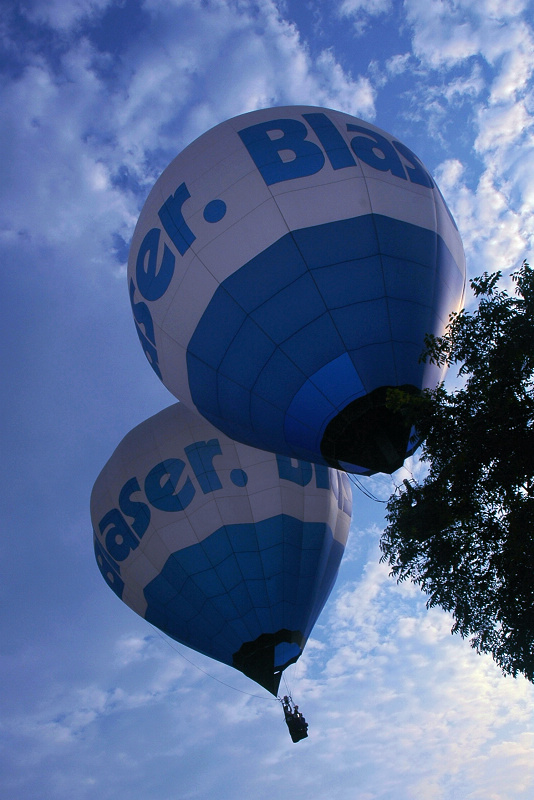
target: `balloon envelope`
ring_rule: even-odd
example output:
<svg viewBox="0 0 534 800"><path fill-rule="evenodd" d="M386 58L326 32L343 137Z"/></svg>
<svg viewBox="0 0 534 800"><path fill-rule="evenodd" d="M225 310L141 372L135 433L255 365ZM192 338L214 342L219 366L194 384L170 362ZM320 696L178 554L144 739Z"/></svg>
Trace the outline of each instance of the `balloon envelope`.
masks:
<svg viewBox="0 0 534 800"><path fill-rule="evenodd" d="M297 660L333 586L347 538L351 511L351 487L346 475L332 469L254 449L231 440L182 404L176 404L145 421L123 439L96 480L90 499L96 559L102 575L114 592L137 613L179 642L238 669L276 695L282 670Z"/></svg>
<svg viewBox="0 0 534 800"><path fill-rule="evenodd" d="M378 128L350 115L322 108L296 106L259 110L228 120L199 137L170 164L154 186L141 213L131 244L128 272L130 298L140 340L153 369L172 393L232 438L260 448L360 473L392 472L417 445L399 415L390 412L385 405L387 386L404 387L408 393L435 386L442 376L438 366L418 363L426 333L442 334L450 312L458 309L464 295L465 263L459 232L435 183L418 158L402 143Z"/></svg>

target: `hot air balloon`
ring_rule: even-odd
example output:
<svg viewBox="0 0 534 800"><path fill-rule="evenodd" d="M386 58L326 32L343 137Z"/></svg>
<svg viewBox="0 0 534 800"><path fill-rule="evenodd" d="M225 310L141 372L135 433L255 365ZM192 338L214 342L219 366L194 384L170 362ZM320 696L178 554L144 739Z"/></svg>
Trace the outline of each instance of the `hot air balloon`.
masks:
<svg viewBox="0 0 534 800"><path fill-rule="evenodd" d="M450 312L458 309L464 296L465 261L459 232L436 184L417 156L404 144L378 128L344 113L316 107L291 106L260 110L228 120L199 137L174 159L157 181L142 210L132 239L128 269L128 286L137 331L148 360L169 391L232 438L259 448L361 474L395 471L419 443L401 416L385 406L388 386L415 393L438 384L443 372L435 365L418 363L426 334L442 334Z"/></svg>
<svg viewBox="0 0 534 800"><path fill-rule="evenodd" d="M90 498L96 560L105 581L129 607L175 640L239 670L276 696L283 669L297 660L333 586L348 535L352 502L350 484L345 474L323 466L275 455L233 441L179 402L141 423L122 440L97 478Z"/></svg>

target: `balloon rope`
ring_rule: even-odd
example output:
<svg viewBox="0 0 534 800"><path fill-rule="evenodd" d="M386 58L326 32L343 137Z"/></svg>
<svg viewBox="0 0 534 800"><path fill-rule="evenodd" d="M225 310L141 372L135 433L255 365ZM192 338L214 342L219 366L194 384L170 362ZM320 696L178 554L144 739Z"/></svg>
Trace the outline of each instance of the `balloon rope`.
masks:
<svg viewBox="0 0 534 800"><path fill-rule="evenodd" d="M271 700L271 697L261 696L244 691L223 681L212 675L189 659L159 630L149 623L152 628L168 645L172 649L186 661L191 665L211 679L235 691L253 698L264 700Z"/></svg>
<svg viewBox="0 0 534 800"><path fill-rule="evenodd" d="M291 699L291 690L285 675L285 673L282 673L283 678L287 693L287 694Z"/></svg>
<svg viewBox="0 0 534 800"><path fill-rule="evenodd" d="M387 500L383 500L378 498L369 490L363 486L360 480L356 478L354 474L347 474L352 484L362 492L366 496L370 499L376 502L384 504L387 503Z"/></svg>

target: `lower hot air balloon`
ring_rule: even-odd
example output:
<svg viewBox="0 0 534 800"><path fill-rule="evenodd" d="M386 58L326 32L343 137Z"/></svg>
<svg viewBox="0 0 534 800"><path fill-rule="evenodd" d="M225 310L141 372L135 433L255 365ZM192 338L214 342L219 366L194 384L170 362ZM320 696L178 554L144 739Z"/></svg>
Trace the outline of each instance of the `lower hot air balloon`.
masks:
<svg viewBox="0 0 534 800"><path fill-rule="evenodd" d="M283 670L298 659L333 586L348 535L352 504L350 484L346 475L328 467L266 452L233 441L197 414L178 402L140 424L123 439L97 478L90 498L96 560L106 582L129 607L175 640L240 671L276 696Z"/></svg>

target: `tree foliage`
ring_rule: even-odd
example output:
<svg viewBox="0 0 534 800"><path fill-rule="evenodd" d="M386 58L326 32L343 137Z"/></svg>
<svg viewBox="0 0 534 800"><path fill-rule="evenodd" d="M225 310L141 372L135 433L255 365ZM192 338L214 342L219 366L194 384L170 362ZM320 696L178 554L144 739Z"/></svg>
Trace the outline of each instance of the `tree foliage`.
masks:
<svg viewBox="0 0 534 800"><path fill-rule="evenodd" d="M510 294L500 287L502 273L484 274L470 283L479 303L473 314L464 310L451 316L444 337L427 337L422 358L439 364L457 365L462 387L449 393L443 384L415 400L393 391L389 404L405 413L423 437L422 459L428 463L428 474L421 483L406 482L387 502L387 527L381 540L382 560L388 562L398 580L410 579L429 595L427 606L440 606L454 615L453 631L469 639L478 652L490 652L505 674L522 674L534 682L534 272L525 261L512 278L516 290Z"/></svg>

